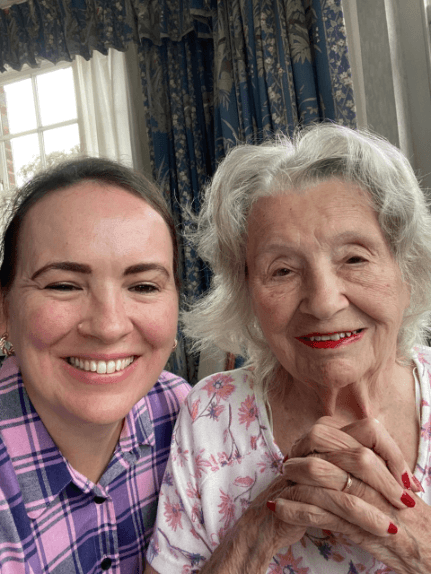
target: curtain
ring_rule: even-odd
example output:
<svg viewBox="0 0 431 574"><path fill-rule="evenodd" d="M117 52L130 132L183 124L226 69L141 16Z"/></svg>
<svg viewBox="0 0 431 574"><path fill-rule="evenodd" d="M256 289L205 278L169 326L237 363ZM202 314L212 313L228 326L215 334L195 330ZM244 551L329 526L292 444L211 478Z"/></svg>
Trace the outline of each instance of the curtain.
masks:
<svg viewBox="0 0 431 574"><path fill-rule="evenodd" d="M165 0L158 3L158 9L140 30L140 51L144 101L147 111L147 128L152 147L152 164L173 204L179 230L183 231L193 224L189 212L199 212L200 195L207 180L230 147L239 141L256 142L281 132L291 134L296 127L318 121L329 120L356 128L355 110L341 0L197 0L187 3ZM208 272L191 247L184 243L184 294L189 299L197 299L210 283ZM196 382L198 362L187 347L179 349L174 369L181 369L191 383ZM227 357L226 367L240 364L242 359Z"/></svg>
<svg viewBox="0 0 431 574"><path fill-rule="evenodd" d="M132 104L130 97L124 53L109 48L107 57L96 51L88 62L80 56L76 56L74 70L78 86L77 97L83 131L81 136L83 152L87 155L105 157L115 160L132 167L138 164L135 136L133 129Z"/></svg>
<svg viewBox="0 0 431 574"><path fill-rule="evenodd" d="M341 2L336 0L218 0L214 19L215 67L215 81L214 98L216 111L215 136L217 144L217 156L223 156L229 148L238 141L256 142L279 132L290 133L298 126L329 119L356 128L354 102Z"/></svg>
<svg viewBox="0 0 431 574"><path fill-rule="evenodd" d="M258 142L269 135L291 132L299 125L328 120L355 127L355 110L341 0L119 0L114 3L110 0L30 0L0 11L0 71L6 64L19 70L24 62L34 67L40 57L51 61L70 60L79 54L88 61L96 49L105 55L110 47L123 52L132 41L138 45L143 98L147 114L147 126L154 179L159 181L170 203L180 233L193 224L191 214L199 212L200 193L220 160L237 141ZM207 289L210 279L209 273L190 246L182 241L181 252L183 264L183 298L196 298ZM169 367L193 383L197 377L198 359L191 355L186 343L181 340Z"/></svg>

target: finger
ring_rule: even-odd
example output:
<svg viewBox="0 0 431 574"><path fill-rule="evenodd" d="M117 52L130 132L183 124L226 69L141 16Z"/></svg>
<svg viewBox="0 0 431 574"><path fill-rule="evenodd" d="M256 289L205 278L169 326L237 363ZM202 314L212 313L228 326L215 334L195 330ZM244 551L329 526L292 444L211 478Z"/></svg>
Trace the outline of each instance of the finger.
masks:
<svg viewBox="0 0 431 574"><path fill-rule="evenodd" d="M290 525L300 526L310 528L318 528L346 534L350 533L353 526L359 527L369 533L379 536L385 537L395 533L394 525L388 517L384 515L378 517L373 520L367 519L357 520L363 524L367 524L365 528L358 524L354 524L349 520L337 514L324 509L317 505L308 503L300 502L294 500L276 499L272 504L273 511L278 518Z"/></svg>
<svg viewBox="0 0 431 574"><path fill-rule="evenodd" d="M372 450L384 460L391 473L395 478L399 484L405 488L411 488L416 491L419 490L413 480L413 476L409 468L399 447L384 426L375 419L368 418L343 427L341 430L359 442L364 446Z"/></svg>
<svg viewBox="0 0 431 574"><path fill-rule="evenodd" d="M343 450L348 448L352 449L362 447L361 443L347 433L338 428L324 424L318 422L304 435L294 443L289 453L289 458L302 457L307 456L312 453L322 453Z"/></svg>
<svg viewBox="0 0 431 574"><path fill-rule="evenodd" d="M387 509L381 498L382 497L396 508L403 509L415 506L415 500L395 480L387 471L380 459L367 449L363 448L364 455L344 451L337 453L328 453L311 457L291 459L284 464L283 473L287 480L300 484L325 488L344 492L348 476L352 477L352 484L349 489L348 493L359 497L371 504L376 505L383 510ZM377 460L377 464L370 471L366 458L372 457Z"/></svg>
<svg viewBox="0 0 431 574"><path fill-rule="evenodd" d="M375 419L364 419L340 428L338 423L331 417L321 417L307 434L294 444L289 454L289 458L307 456L311 453L324 453L349 449L353 450L364 446L372 450L384 460L389 470L400 486L411 489L416 492L421 490L414 480L409 468L398 446L383 426Z"/></svg>
<svg viewBox="0 0 431 574"><path fill-rule="evenodd" d="M413 496L390 474L384 462L370 450L364 447L351 451L347 450L342 452L325 453L321 455L324 459L355 477L379 493L390 503L395 507L401 509L410 508L415 506L415 500Z"/></svg>
<svg viewBox="0 0 431 574"><path fill-rule="evenodd" d="M386 536L390 531L391 520L384 512L361 499L353 495L333 490L315 487L306 486L297 484L297 485L289 487L289 493L282 498L287 498L291 501L304 503L308 505L316 506L346 521L359 527L367 532L377 536Z"/></svg>

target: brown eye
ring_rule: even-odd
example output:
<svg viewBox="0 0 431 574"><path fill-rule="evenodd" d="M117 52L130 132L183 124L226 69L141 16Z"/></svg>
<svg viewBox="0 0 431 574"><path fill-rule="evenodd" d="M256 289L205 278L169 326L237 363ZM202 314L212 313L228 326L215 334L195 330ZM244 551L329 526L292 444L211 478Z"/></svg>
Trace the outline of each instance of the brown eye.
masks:
<svg viewBox="0 0 431 574"><path fill-rule="evenodd" d="M363 257L359 256L351 256L347 261L348 264L356 264L364 262L365 260Z"/></svg>
<svg viewBox="0 0 431 574"><path fill-rule="evenodd" d="M67 291L80 290L80 288L74 285L66 283L54 283L56 284L51 284L46 286L45 289L60 291L66 292Z"/></svg>
<svg viewBox="0 0 431 574"><path fill-rule="evenodd" d="M292 272L288 269L286 268L282 268L280 269L279 269L274 272L274 276L286 276L290 274Z"/></svg>
<svg viewBox="0 0 431 574"><path fill-rule="evenodd" d="M150 294L159 291L158 287L152 284L138 284L130 288L130 290L138 293L145 294Z"/></svg>

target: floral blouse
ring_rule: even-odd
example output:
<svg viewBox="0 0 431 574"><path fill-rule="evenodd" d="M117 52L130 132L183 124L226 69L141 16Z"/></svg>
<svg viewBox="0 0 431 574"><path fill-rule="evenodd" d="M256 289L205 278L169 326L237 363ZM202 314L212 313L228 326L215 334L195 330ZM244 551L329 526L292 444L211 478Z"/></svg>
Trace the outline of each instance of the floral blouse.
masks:
<svg viewBox="0 0 431 574"><path fill-rule="evenodd" d="M147 552L147 560L159 574L193 574L199 572L205 561L219 544L225 534L239 518L254 498L269 485L281 470L283 455L275 443L270 427L270 423L260 387L254 384L252 373L249 369L238 369L206 377L189 394L179 416L173 436L170 455L161 489L155 532ZM280 550L273 558L266 574L358 574L391 574L392 570L342 536L335 537L328 531L309 528L303 538L292 546ZM431 347L416 347L414 359L417 369L417 403L420 414L421 429L419 450L415 474L425 490L420 496L431 506Z"/></svg>

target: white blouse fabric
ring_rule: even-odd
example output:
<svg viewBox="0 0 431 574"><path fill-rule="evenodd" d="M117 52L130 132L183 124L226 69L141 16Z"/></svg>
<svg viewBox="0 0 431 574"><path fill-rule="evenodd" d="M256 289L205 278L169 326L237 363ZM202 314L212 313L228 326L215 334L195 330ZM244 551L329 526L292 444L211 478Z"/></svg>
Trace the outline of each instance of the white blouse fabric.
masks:
<svg viewBox="0 0 431 574"><path fill-rule="evenodd" d="M160 494L158 512L154 535L147 552L147 559L159 574L194 574L200 571L205 561L219 544L225 534L239 518L254 498L269 485L281 471L283 455L274 441L267 412L260 387L253 384L252 372L247 369L238 369L206 377L189 394L178 418L171 445L171 452ZM392 573L386 566L342 536L318 529L308 529L304 537L294 545L280 550L273 558L266 574L321 574ZM427 347L416 347L414 356L420 388L417 400L420 410L420 442L415 475L426 491L418 495L431 505L431 395L430 391L431 371L431 349Z"/></svg>

